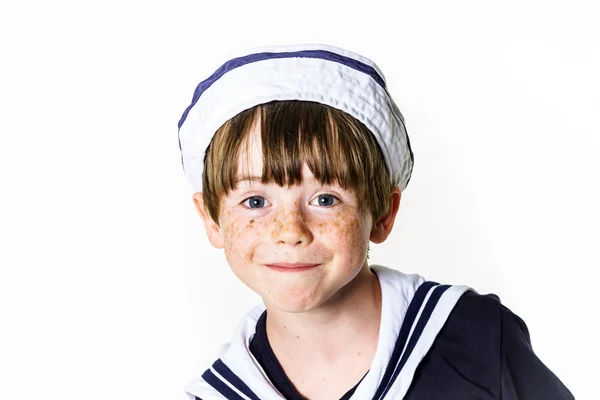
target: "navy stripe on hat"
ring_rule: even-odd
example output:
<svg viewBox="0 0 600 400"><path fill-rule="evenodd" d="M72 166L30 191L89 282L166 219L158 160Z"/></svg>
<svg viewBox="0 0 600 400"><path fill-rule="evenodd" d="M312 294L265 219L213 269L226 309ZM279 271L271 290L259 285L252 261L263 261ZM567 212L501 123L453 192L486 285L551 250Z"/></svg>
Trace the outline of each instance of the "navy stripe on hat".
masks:
<svg viewBox="0 0 600 400"><path fill-rule="evenodd" d="M383 397L384 392L389 385L404 348L414 321L422 305L427 294L433 286L439 285L437 282L427 281L420 285L412 299L405 315L403 323L391 357L383 377L374 395L373 399L379 399Z"/></svg>
<svg viewBox="0 0 600 400"><path fill-rule="evenodd" d="M440 285L433 290L433 292L429 298L410 339L406 349L402 356L402 357L393 376L385 390L381 398L383 399L395 381L403 367L406 363L417 343L432 314L442 295L451 285Z"/></svg>
<svg viewBox="0 0 600 400"><path fill-rule="evenodd" d="M189 112L196 103L200 97L209 87L226 73L239 67L252 63L265 60L287 58L316 58L336 62L347 66L370 76L385 90L386 88L384 80L373 67L355 59L338 54L330 51L322 50L301 50L303 51L285 52L270 52L256 53L241 57L235 58L226 62L213 73L210 77L203 81L196 87L191 104L185 110L178 124L178 128L181 128L186 119Z"/></svg>
<svg viewBox="0 0 600 400"><path fill-rule="evenodd" d="M210 370L205 371L202 377L209 384L222 395L227 399L232 400L246 400L237 393L226 384L222 381Z"/></svg>

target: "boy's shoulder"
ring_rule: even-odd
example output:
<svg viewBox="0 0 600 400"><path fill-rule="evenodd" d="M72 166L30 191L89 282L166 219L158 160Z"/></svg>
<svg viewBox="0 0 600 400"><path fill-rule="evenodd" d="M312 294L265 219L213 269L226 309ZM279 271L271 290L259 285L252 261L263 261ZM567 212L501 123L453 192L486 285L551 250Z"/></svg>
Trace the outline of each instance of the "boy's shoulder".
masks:
<svg viewBox="0 0 600 400"><path fill-rule="evenodd" d="M527 325L519 316L502 304L498 296L494 294L480 294L472 290L467 290L457 302L427 355L416 372L414 381L406 400L437 397L442 391L447 399L462 398L460 394L469 393L476 394L477 398L536 399L573 399L572 395L560 380L537 356L533 350Z"/></svg>
<svg viewBox="0 0 600 400"><path fill-rule="evenodd" d="M525 322L521 318L502 303L499 297L495 294L480 294L473 290L468 290L461 296L449 317L445 329L452 329L459 327L467 336L471 334L480 336L484 335L501 340L503 335L504 338L517 336L520 339L530 342L529 331Z"/></svg>
<svg viewBox="0 0 600 400"><path fill-rule="evenodd" d="M473 290L468 290L460 298L450 316L453 319L458 319L465 328L475 325L479 326L483 325L488 326L500 324L502 314L510 311L502 305L500 298L495 294L481 294Z"/></svg>

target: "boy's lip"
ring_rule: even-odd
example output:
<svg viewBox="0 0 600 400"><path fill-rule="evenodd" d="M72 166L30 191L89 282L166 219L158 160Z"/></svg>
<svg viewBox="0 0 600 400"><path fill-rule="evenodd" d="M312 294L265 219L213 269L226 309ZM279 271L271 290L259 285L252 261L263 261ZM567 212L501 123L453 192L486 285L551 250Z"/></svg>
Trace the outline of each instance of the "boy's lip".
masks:
<svg viewBox="0 0 600 400"><path fill-rule="evenodd" d="M272 264L265 264L267 267L284 272L291 272L296 271L296 272L312 268L322 264L308 263L274 263Z"/></svg>

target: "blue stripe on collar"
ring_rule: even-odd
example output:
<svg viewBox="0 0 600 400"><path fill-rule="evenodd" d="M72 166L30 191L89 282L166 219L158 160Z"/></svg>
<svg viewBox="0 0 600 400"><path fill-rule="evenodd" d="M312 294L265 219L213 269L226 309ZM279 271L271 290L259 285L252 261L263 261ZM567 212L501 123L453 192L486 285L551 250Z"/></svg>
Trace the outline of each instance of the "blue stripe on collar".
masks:
<svg viewBox="0 0 600 400"><path fill-rule="evenodd" d="M226 73L241 66L260 61L272 59L293 58L316 58L336 62L347 66L370 76L384 89L387 89L383 79L373 67L355 59L338 54L330 51L322 50L301 50L303 51L285 52L270 52L256 53L241 57L235 58L226 62L213 73L210 77L199 83L195 90L191 104L185 110L178 124L178 128L181 128L186 119L189 112L196 103L202 94L206 90Z"/></svg>
<svg viewBox="0 0 600 400"><path fill-rule="evenodd" d="M451 285L440 285L434 289L424 309L410 338L409 342L405 351L388 386L384 392L382 397L383 399L398 376L400 372L406 363L417 343L439 300L441 296Z"/></svg>
<svg viewBox="0 0 600 400"><path fill-rule="evenodd" d="M246 400L238 394L226 384L222 381L210 370L205 371L202 377L203 379L228 400Z"/></svg>
<svg viewBox="0 0 600 400"><path fill-rule="evenodd" d="M220 358L213 364L213 368L225 379L240 391L253 400L260 400L260 398L239 378Z"/></svg>
<svg viewBox="0 0 600 400"><path fill-rule="evenodd" d="M387 368L377 390L376 391L373 400L378 400L382 398L387 389L391 384L392 378L406 344L409 334L415 319L423 303L426 296L430 289L439 284L435 282L427 281L419 286L412 299L407 310L402 326L391 357Z"/></svg>

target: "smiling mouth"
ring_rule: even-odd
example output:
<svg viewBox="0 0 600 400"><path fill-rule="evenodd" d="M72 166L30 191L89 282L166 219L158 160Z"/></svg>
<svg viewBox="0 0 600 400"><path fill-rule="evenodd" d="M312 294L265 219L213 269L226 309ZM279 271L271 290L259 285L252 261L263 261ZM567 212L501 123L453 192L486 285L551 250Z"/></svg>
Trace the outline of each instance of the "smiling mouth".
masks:
<svg viewBox="0 0 600 400"><path fill-rule="evenodd" d="M311 269L321 265L321 264L296 263L277 263L275 264L265 264L265 266L271 269L281 272L299 272Z"/></svg>

